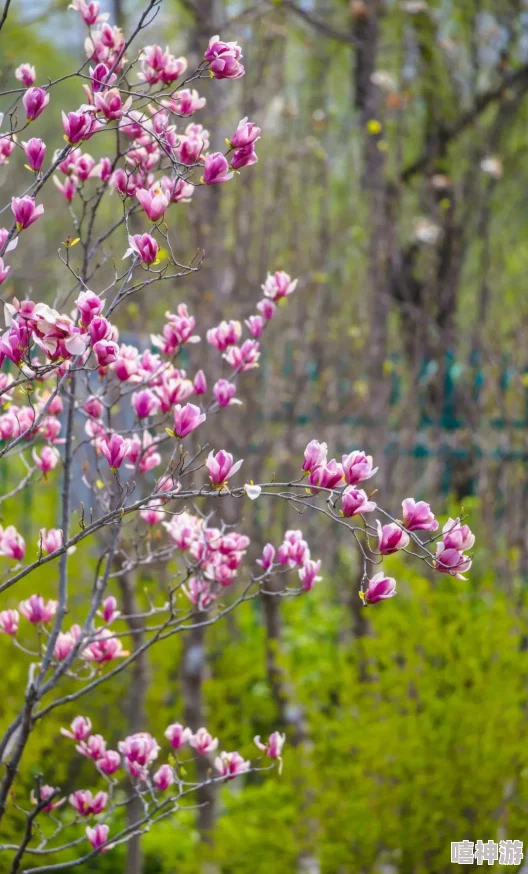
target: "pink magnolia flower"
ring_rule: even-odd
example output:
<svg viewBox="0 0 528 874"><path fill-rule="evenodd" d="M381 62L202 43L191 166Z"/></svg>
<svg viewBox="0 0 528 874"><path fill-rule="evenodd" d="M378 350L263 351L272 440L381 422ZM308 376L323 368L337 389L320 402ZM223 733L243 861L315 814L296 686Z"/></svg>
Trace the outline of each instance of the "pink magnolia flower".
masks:
<svg viewBox="0 0 528 874"><path fill-rule="evenodd" d="M260 357L260 351L259 343L255 340L247 340L243 343L241 347L235 346L230 346L223 356L233 369L239 372L244 372L259 366L258 362Z"/></svg>
<svg viewBox="0 0 528 874"><path fill-rule="evenodd" d="M392 523L382 526L378 519L377 523L378 537L378 546L379 552L383 555L389 555L407 547L410 541L409 535L397 523Z"/></svg>
<svg viewBox="0 0 528 874"><path fill-rule="evenodd" d="M114 74L109 75L109 69L106 64L100 62L94 67L89 68L91 83L91 89L88 87L87 94L90 100L92 92L95 95L116 82L117 76Z"/></svg>
<svg viewBox="0 0 528 874"><path fill-rule="evenodd" d="M264 328L264 320L262 316L257 315L253 315L244 321L250 333L254 338L258 338L262 335Z"/></svg>
<svg viewBox="0 0 528 874"><path fill-rule="evenodd" d="M233 779L237 776L248 771L251 765L250 761L244 760L242 756L237 752L227 752L223 751L215 760L214 764L216 769L221 775L229 780Z"/></svg>
<svg viewBox="0 0 528 874"><path fill-rule="evenodd" d="M95 761L103 757L106 751L106 742L103 736L99 734L94 735L90 735L85 739L81 739L79 744L76 746L76 750L82 755Z"/></svg>
<svg viewBox="0 0 528 874"><path fill-rule="evenodd" d="M144 47L141 53L141 72L138 77L151 85L155 84L160 81L169 84L179 78L187 68L187 61L184 57L176 58L170 54L167 47L164 52L159 45L153 45Z"/></svg>
<svg viewBox="0 0 528 874"><path fill-rule="evenodd" d="M32 138L28 141L22 143L23 148L29 165L32 170L37 171L41 169L45 157L46 149L46 145L40 138Z"/></svg>
<svg viewBox="0 0 528 874"><path fill-rule="evenodd" d="M81 181L85 181L90 177L95 166L95 160L90 155L85 153L80 155L75 162L74 173Z"/></svg>
<svg viewBox="0 0 528 874"><path fill-rule="evenodd" d="M119 348L116 342L107 339L103 339L94 343L93 350L99 366L101 367L105 367L113 363L117 360L119 352Z"/></svg>
<svg viewBox="0 0 528 874"><path fill-rule="evenodd" d="M145 767L157 758L160 748L157 742L149 733L141 732L127 737L124 741L120 741L118 745L119 750L125 759L126 766L131 776L143 778L146 774Z"/></svg>
<svg viewBox="0 0 528 874"><path fill-rule="evenodd" d="M4 529L0 528L0 555L9 558L16 560L20 560L24 558L25 554L25 542L23 537L17 532L15 526L11 525Z"/></svg>
<svg viewBox="0 0 528 874"><path fill-rule="evenodd" d="M164 792L170 786L174 783L175 779L173 770L168 764L164 764L153 774L153 782L157 789Z"/></svg>
<svg viewBox="0 0 528 874"><path fill-rule="evenodd" d="M242 329L239 321L231 320L228 322L223 320L217 327L207 330L207 341L219 351L225 351L231 345L237 344L242 334Z"/></svg>
<svg viewBox="0 0 528 874"><path fill-rule="evenodd" d="M206 415L200 411L199 407L189 403L183 406L179 404L174 407L174 432L176 437L182 439L194 430L205 421Z"/></svg>
<svg viewBox="0 0 528 874"><path fill-rule="evenodd" d="M328 463L318 465L310 471L308 481L311 486L317 486L328 489L333 489L338 485L342 484L343 478L343 469L341 464L337 463L335 459L331 459Z"/></svg>
<svg viewBox="0 0 528 874"><path fill-rule="evenodd" d="M196 577L192 577L188 580L188 584L182 586L182 590L191 603L197 607L201 611L207 610L210 605L212 604L216 597L215 593L211 591L210 581Z"/></svg>
<svg viewBox="0 0 528 874"><path fill-rule="evenodd" d="M207 390L207 383L205 375L203 370L199 370L196 374L193 382L193 386L195 394L199 395L203 395Z"/></svg>
<svg viewBox="0 0 528 874"><path fill-rule="evenodd" d="M462 575L471 568L472 563L472 559L465 555L455 548L446 546L445 542L441 541L437 543L437 549L434 564L437 571L442 573L446 573L463 580L467 579Z"/></svg>
<svg viewBox="0 0 528 874"><path fill-rule="evenodd" d="M82 323L84 327L88 327L92 322L96 316L99 316L103 309L103 302L99 296L90 290L87 290L80 293L75 303L76 306L79 311Z"/></svg>
<svg viewBox="0 0 528 874"><path fill-rule="evenodd" d="M121 94L117 88L112 88L105 91L101 90L94 94L94 105L104 116L108 121L113 120L120 119L130 106L133 98L129 97L125 104L122 103Z"/></svg>
<svg viewBox="0 0 528 874"><path fill-rule="evenodd" d="M302 471L310 472L320 465L325 465L327 462L327 443L320 443L316 440L312 440L308 444L304 452L304 460L302 466Z"/></svg>
<svg viewBox="0 0 528 874"><path fill-rule="evenodd" d="M269 570L273 565L275 557L275 549L271 543L267 543L264 547L261 559L258 559L257 562L265 570Z"/></svg>
<svg viewBox="0 0 528 874"><path fill-rule="evenodd" d="M266 282L261 286L265 296L275 302L290 295L294 292L298 282L297 278L294 280L284 271L278 271L273 274L268 274Z"/></svg>
<svg viewBox="0 0 528 874"><path fill-rule="evenodd" d="M97 615L101 617L106 623L110 623L119 617L121 614L119 610L117 610L117 601L114 596L109 596L102 601L102 610L97 611Z"/></svg>
<svg viewBox="0 0 528 874"><path fill-rule="evenodd" d="M439 525L432 512L429 504L423 501L415 502L414 498L407 498L402 502L403 518L402 524L409 531L423 530L430 531L436 531Z"/></svg>
<svg viewBox="0 0 528 874"><path fill-rule="evenodd" d="M43 393L38 392L38 408L40 412L47 404L47 412L51 415L61 415L64 406L62 398L59 394L53 394L45 390Z"/></svg>
<svg viewBox="0 0 528 874"><path fill-rule="evenodd" d="M189 742L191 746L195 749L198 754L205 755L217 749L218 743L218 739L213 737L206 729L202 727L194 734L190 737Z"/></svg>
<svg viewBox="0 0 528 874"><path fill-rule="evenodd" d="M13 197L11 202L12 206L12 211L14 215L17 227L19 231L26 229L40 217L44 212L44 206L40 205L36 208L34 198L28 195L21 197Z"/></svg>
<svg viewBox="0 0 528 874"><path fill-rule="evenodd" d="M45 812L49 812L65 804L66 798L59 799L57 796L58 790L54 787L45 784L40 787L40 799L37 798L34 790L31 791L30 796L31 803L36 806L37 804L48 801L50 799L48 803L41 807L41 810Z"/></svg>
<svg viewBox="0 0 528 874"><path fill-rule="evenodd" d="M472 548L475 542L475 538L468 525L461 524L459 519L454 520L449 518L442 530L442 538L446 549L454 549L463 552Z"/></svg>
<svg viewBox="0 0 528 874"><path fill-rule="evenodd" d="M194 192L194 185L191 184L180 178L172 180L167 177L162 177L162 183L168 193L171 202L189 202Z"/></svg>
<svg viewBox="0 0 528 874"><path fill-rule="evenodd" d="M102 401L98 398L94 396L89 396L83 405L83 409L90 417L99 419L104 411L104 405Z"/></svg>
<svg viewBox="0 0 528 874"><path fill-rule="evenodd" d="M39 539L38 543L39 549L42 548L43 554L51 554L62 547L64 542L62 529L49 529L49 531L44 528L41 528L39 534Z"/></svg>
<svg viewBox="0 0 528 874"><path fill-rule="evenodd" d="M196 90L185 89L174 92L171 98L170 105L170 109L175 113L182 116L191 116L198 110L204 107L206 103L206 98L201 98Z"/></svg>
<svg viewBox="0 0 528 874"><path fill-rule="evenodd" d="M255 745L270 758L280 760L282 751L286 738L286 734L281 734L277 731L276 731L269 735L269 740L265 743L260 742L260 736L255 736L254 741Z"/></svg>
<svg viewBox="0 0 528 874"><path fill-rule="evenodd" d="M78 185L77 177L73 176L67 177L63 183L54 175L53 180L54 184L63 196L68 202L72 201L77 191Z"/></svg>
<svg viewBox="0 0 528 874"><path fill-rule="evenodd" d="M372 468L372 456L367 456L361 451L356 450L342 457L343 468L346 481L349 485L354 485L358 483L369 479L377 472L378 468Z"/></svg>
<svg viewBox="0 0 528 874"><path fill-rule="evenodd" d="M279 548L277 554L277 560L280 564L292 567L296 565L302 566L306 560L310 558L310 553L307 542L303 538L301 530L290 530L285 533L284 541Z"/></svg>
<svg viewBox="0 0 528 874"><path fill-rule="evenodd" d="M132 394L132 405L138 418L147 418L155 413L159 408L159 400L149 389L144 389L140 391Z"/></svg>
<svg viewBox="0 0 528 874"><path fill-rule="evenodd" d="M121 759L119 753L113 750L106 750L101 758L96 760L96 764L100 771L102 771L105 775L109 776L117 771L121 764Z"/></svg>
<svg viewBox="0 0 528 874"><path fill-rule="evenodd" d="M15 76L26 88L30 88L34 84L36 77L36 68L28 63L23 63L16 68L15 72Z"/></svg>
<svg viewBox="0 0 528 874"><path fill-rule="evenodd" d="M95 353L99 344L103 344L98 348L102 349L102 345L111 343L116 350L118 355L120 350L116 342L118 335L117 330L110 324L106 318L97 315L93 316L88 327L88 331Z"/></svg>
<svg viewBox="0 0 528 874"><path fill-rule="evenodd" d="M138 234L128 237L129 248L125 254L124 258L135 253L143 263L149 265L155 262L158 256L159 247L157 241L149 234Z"/></svg>
<svg viewBox="0 0 528 874"><path fill-rule="evenodd" d="M368 582L368 586L367 590L364 594L364 599L365 603L370 604L396 596L396 582L393 578L387 577L381 572L372 577Z"/></svg>
<svg viewBox="0 0 528 874"><path fill-rule="evenodd" d="M130 110L127 114L126 118L122 118L119 124L119 130L124 134L132 138L140 138L144 136L147 117L143 114L134 110Z"/></svg>
<svg viewBox="0 0 528 874"><path fill-rule="evenodd" d="M108 797L107 793L100 791L93 797L91 790L78 790L69 795L69 802L76 812L82 816L86 816L98 814L102 812L106 805Z"/></svg>
<svg viewBox="0 0 528 874"><path fill-rule="evenodd" d="M115 433L109 437L108 435L100 442L99 447L101 452L106 459L111 469L115 471L120 468L130 448L130 441Z"/></svg>
<svg viewBox="0 0 528 874"><path fill-rule="evenodd" d="M118 335L116 330L112 326L109 321L102 316L93 316L93 317L88 326L88 331L93 343L96 343L100 340L116 340Z"/></svg>
<svg viewBox="0 0 528 874"><path fill-rule="evenodd" d="M79 715L73 719L70 726L70 730L61 727L60 731L62 735L74 740L83 741L89 738L92 727L91 719Z"/></svg>
<svg viewBox="0 0 528 874"><path fill-rule="evenodd" d="M108 13L100 14L100 4L95 0L72 0L72 2L68 8L79 12L83 20L88 26L92 26L98 23L106 21L109 17Z"/></svg>
<svg viewBox="0 0 528 874"><path fill-rule="evenodd" d="M236 42L226 43L220 40L219 36L214 36L210 39L208 47L204 55L205 60L209 62L211 74L218 79L236 79L242 77L246 71L240 61L242 54L241 50Z"/></svg>
<svg viewBox="0 0 528 874"><path fill-rule="evenodd" d="M195 343L200 342L200 338L193 334L196 322L194 317L189 314L185 304L180 304L177 309L177 314L166 313L167 322L163 329L163 336L155 335L151 335L151 339L154 344L160 348L165 355L173 355L177 348L184 343Z"/></svg>
<svg viewBox="0 0 528 874"><path fill-rule="evenodd" d="M4 282L8 275L11 268L10 267L5 265L4 262L3 258L0 257L0 285Z"/></svg>
<svg viewBox="0 0 528 874"><path fill-rule="evenodd" d="M169 199L165 191L160 188L156 188L152 190L144 189L137 189L136 196L148 217L152 222L156 222L161 219L169 205Z"/></svg>
<svg viewBox="0 0 528 874"><path fill-rule="evenodd" d="M243 460L240 460L234 463L232 454L220 449L216 454L212 450L209 454L206 462L206 466L208 470L211 482L215 486L220 486L224 484L230 475L234 475L241 467Z"/></svg>
<svg viewBox="0 0 528 874"><path fill-rule="evenodd" d="M110 178L112 174L112 163L108 157L103 157L98 164L94 166L90 174L91 177L96 178L100 178L102 182L107 182Z"/></svg>
<svg viewBox="0 0 528 874"><path fill-rule="evenodd" d="M229 164L226 158L220 151L216 153L208 153L205 158L204 171L202 181L206 184L210 185L223 183L228 181L233 178L233 172L230 172Z"/></svg>
<svg viewBox="0 0 528 874"><path fill-rule="evenodd" d="M54 447L48 446L44 446L38 455L36 449L33 449L32 456L36 466L44 473L47 473L54 469L60 460L60 455L58 450Z"/></svg>
<svg viewBox="0 0 528 874"><path fill-rule="evenodd" d="M230 144L233 149L237 149L252 145L260 136L262 130L252 122L248 122L248 118L246 117L239 122L236 130L230 140Z"/></svg>
<svg viewBox="0 0 528 874"><path fill-rule="evenodd" d="M176 749L180 749L189 742L192 736L192 732L190 728L184 728L180 723L175 723L168 726L164 733L172 748Z"/></svg>
<svg viewBox="0 0 528 874"><path fill-rule="evenodd" d="M375 502L369 501L367 495L364 490L357 489L353 486L349 486L343 491L342 498L342 510L343 516L348 517L358 514L366 513L375 510L377 506Z"/></svg>
<svg viewBox="0 0 528 874"><path fill-rule="evenodd" d="M234 397L236 393L236 386L225 379L219 379L213 387L213 392L216 401L220 407L225 407L234 404L240 404L241 402Z"/></svg>
<svg viewBox="0 0 528 874"><path fill-rule="evenodd" d="M81 630L79 626L75 625L67 632L60 632L57 638L54 649L53 654L54 659L58 661L64 661L71 653L79 638Z"/></svg>
<svg viewBox="0 0 528 874"><path fill-rule="evenodd" d="M19 612L15 609L9 609L0 611L0 632L10 635L16 635L19 627Z"/></svg>
<svg viewBox="0 0 528 874"><path fill-rule="evenodd" d="M36 120L43 111L49 102L51 96L43 88L37 87L30 87L25 93L23 99L23 103L28 121Z"/></svg>
<svg viewBox="0 0 528 874"><path fill-rule="evenodd" d="M307 559L299 570L298 575L304 591L310 591L313 587L315 583L321 581L323 577L317 576L321 566L321 561L316 561L309 559Z"/></svg>
<svg viewBox="0 0 528 874"><path fill-rule="evenodd" d="M276 312L276 304L270 298L265 298L257 303L257 308L262 315L264 319L268 321L272 319Z"/></svg>
<svg viewBox="0 0 528 874"><path fill-rule="evenodd" d="M90 137L101 125L95 120L93 112L88 112L81 110L66 114L63 110L62 115L62 122L66 139L71 145L75 145Z"/></svg>
<svg viewBox="0 0 528 874"><path fill-rule="evenodd" d="M0 251L4 246L9 236L9 232L6 228L0 227ZM13 250L17 247L18 243L18 239L16 237L6 244L5 253L6 254Z"/></svg>
<svg viewBox="0 0 528 874"><path fill-rule="evenodd" d="M103 628L98 634L96 639L83 650L82 657L98 664L103 664L118 658L122 658L129 655L128 651L124 650L121 640L113 636L109 629Z"/></svg>
<svg viewBox="0 0 528 874"><path fill-rule="evenodd" d="M255 151L254 145L251 144L235 150L231 158L230 165L233 170L238 170L246 166L251 166L258 162L258 157Z"/></svg>
<svg viewBox="0 0 528 874"><path fill-rule="evenodd" d="M94 828L86 826L86 835L92 847L103 852L112 848L110 844L106 845L109 833L109 827L107 824L99 823ZM88 5L99 5L92 3Z"/></svg>
<svg viewBox="0 0 528 874"><path fill-rule="evenodd" d="M17 138L15 134L10 135L0 135L0 166L9 162L9 158L16 148L16 144Z"/></svg>

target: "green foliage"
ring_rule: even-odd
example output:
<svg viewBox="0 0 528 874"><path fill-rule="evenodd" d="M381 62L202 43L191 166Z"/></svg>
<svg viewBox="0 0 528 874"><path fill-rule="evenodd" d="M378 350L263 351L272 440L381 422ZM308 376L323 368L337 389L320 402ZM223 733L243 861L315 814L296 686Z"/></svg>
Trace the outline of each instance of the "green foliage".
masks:
<svg viewBox="0 0 528 874"><path fill-rule="evenodd" d="M369 609L370 633L344 647L337 645L347 619L340 608L324 608L323 595L317 596L317 625L308 599L289 607L288 632L283 662L307 721L310 743L286 750L283 776L269 775L240 792L224 790L224 810L216 829L214 855L223 872L246 872L249 859L256 874L293 869L298 855L313 853L320 859L323 872L369 870L384 857L402 871L428 872L446 867L450 842L467 836L498 839L499 829L509 837L522 837L527 790L528 756L523 738L526 720L524 694L528 664L524 643L526 617L491 586L475 593L468 584L446 580L434 583L399 567L401 596L390 603ZM210 684L217 708L211 715L218 726L231 718L220 709L224 695L233 695L241 729L249 724L263 732L273 726L268 704L255 709L252 678L262 657L254 644L250 651L243 637L223 650L222 679ZM247 685L239 701L236 692L245 677Z"/></svg>

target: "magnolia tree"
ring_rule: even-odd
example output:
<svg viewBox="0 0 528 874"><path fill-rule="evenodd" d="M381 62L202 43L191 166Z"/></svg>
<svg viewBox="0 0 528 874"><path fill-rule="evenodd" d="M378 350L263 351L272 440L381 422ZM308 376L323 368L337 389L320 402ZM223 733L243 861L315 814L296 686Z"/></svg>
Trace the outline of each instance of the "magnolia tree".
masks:
<svg viewBox="0 0 528 874"><path fill-rule="evenodd" d="M266 741L257 737L253 764L235 751L224 751L206 728L170 723L161 739L144 731L124 738L111 750L97 726L80 714L62 732L73 754L93 760L92 787L79 787L66 798L51 782L53 773L39 775L25 804L13 790L31 734L54 709L78 701L131 665L143 652L175 635L217 622L244 601L264 595L290 596L308 593L323 578L301 530L286 530L282 543L265 543L254 566L244 563L250 538L222 521L222 502L285 501L301 513L311 511L346 529L358 548L364 570L359 595L366 606L395 596L397 583L380 569L383 556L403 550L443 573L458 576L470 567L473 536L461 519L449 520L441 532L428 504L405 498L399 520L377 506L365 484L377 473L371 457L358 449L329 461L326 443L312 440L288 482L265 482L224 447L200 445L200 429L206 420L230 414L249 372L259 365L261 337L279 321L279 307L296 291L297 281L281 270L268 275L246 320L199 326L182 301L144 349L121 343L114 320L124 302L155 284L172 283L200 268L199 262L183 263L169 225L179 203L199 196L201 186L224 184L258 160L254 147L262 131L243 118L222 151L210 151L210 133L193 118L207 103L193 85L205 80L243 77L241 47L213 35L196 70L158 45L138 46L163 0L150 0L128 39L99 12L98 3L75 0L71 8L86 24L86 63L71 75L79 80L79 107L69 112L53 103L58 82L46 81L27 60L12 72L21 85L4 93L0 163L19 162L28 168L28 187L1 210L7 226L0 228L0 282L4 283L31 244L32 225L46 220L41 191L52 180L67 204L77 234L59 252L65 271L65 287L53 304L15 297L5 301L6 328L0 339L1 459L22 475L3 500L28 490L60 489L60 523L35 531L27 545L18 528L18 518L5 518L0 534L2 560L0 629L27 663L27 681L18 712L1 739L0 820L10 803L20 816L20 838L2 850L13 855L4 870L41 872L73 867L138 835L175 811L200 787L280 764L284 736L275 731ZM169 566L166 591L141 612L121 616L113 588L126 573L163 562ZM84 609L77 623L71 625L71 552L90 537L95 561L86 572ZM56 596L46 601L38 591L21 601L16 586L46 565ZM57 117L56 143L30 136L31 123L44 112ZM205 784L189 781L188 761L204 757L211 762ZM115 828L119 811L140 799L140 815L125 827ZM98 137L108 154L96 162L86 150L88 140ZM216 350L216 371L200 355L200 338ZM97 223L109 196L114 212L102 230ZM190 373L178 366L183 347L189 347ZM103 267L113 262L111 282L102 288ZM117 249L123 229L128 236L128 249ZM143 233L131 233L132 220L144 224ZM77 498L81 480L90 504ZM133 645L139 628L142 644Z"/></svg>

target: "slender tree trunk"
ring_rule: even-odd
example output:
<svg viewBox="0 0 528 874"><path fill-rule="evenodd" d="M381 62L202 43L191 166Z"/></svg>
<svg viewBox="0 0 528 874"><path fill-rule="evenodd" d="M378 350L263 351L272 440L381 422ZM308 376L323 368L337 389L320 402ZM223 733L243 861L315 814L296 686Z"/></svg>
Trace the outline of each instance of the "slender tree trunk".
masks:
<svg viewBox="0 0 528 874"><path fill-rule="evenodd" d="M195 627L184 636L184 646L181 670L182 691L183 693L185 722L194 732L205 724L203 705L203 681L206 664L205 655L205 629L201 627ZM203 841L209 844L216 816L215 797L215 787L210 785L201 787L197 793L197 803L199 807L197 812L198 828ZM206 781L211 764L206 756L198 756L196 766L197 772L196 777L199 782ZM203 619L203 614L196 614L191 621L196 624Z"/></svg>
<svg viewBox="0 0 528 874"><path fill-rule="evenodd" d="M126 703L128 733L133 734L144 730L146 717L145 706L146 695L148 690L148 670L147 655L146 651L138 656L131 667L130 683ZM127 844L126 874L142 874L143 868L143 859L140 835L134 835ZM120 583L122 599L122 607L124 615L132 615L138 613L138 606L132 578L128 574L120 577ZM127 809L127 818L129 826L140 819L143 813L143 807L139 797L135 797ZM132 619L127 620L129 628L136 632L131 636L132 646L136 649L140 648L144 641L144 635L137 632L141 627L142 623L141 619Z"/></svg>
<svg viewBox="0 0 528 874"><path fill-rule="evenodd" d="M372 75L376 69L380 35L381 3L373 0L355 20L353 34L357 41L354 74L355 104L363 136L363 163L362 186L367 210L368 250L367 286L368 290L369 318L368 368L370 415L376 426L369 434L372 448L376 453L376 463L381 467L380 474L384 476L383 453L387 439L386 416L388 393L384 367L387 356L388 324L390 305L389 270L389 229L387 211L387 186L385 176L385 153L383 149L383 128L372 127L373 122L380 123L379 90L372 81Z"/></svg>

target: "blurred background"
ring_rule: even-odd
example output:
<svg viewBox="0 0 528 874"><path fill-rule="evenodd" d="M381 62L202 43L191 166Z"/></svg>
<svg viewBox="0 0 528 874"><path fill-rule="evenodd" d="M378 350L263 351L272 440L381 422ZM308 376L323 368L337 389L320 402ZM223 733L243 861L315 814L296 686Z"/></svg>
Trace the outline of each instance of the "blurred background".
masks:
<svg viewBox="0 0 528 874"><path fill-rule="evenodd" d="M151 652L84 702L82 710L111 741L138 729L160 734L171 720L206 726L230 748L252 755L252 737L279 728L287 733L284 774L227 786L141 839L77 870L129 874L441 874L451 870L450 841L517 839L528 842L527 648L528 402L528 5L518 0L240 0L165 0L148 38L197 63L212 34L242 43L247 76L237 82L198 83L208 105L194 118L210 130L215 151L245 115L262 127L258 164L228 185L196 191L192 202L172 207L170 221L182 259L205 249L203 270L172 287L151 290L130 304L119 324L129 342L146 342L145 326L158 331L165 311L186 300L201 331L223 318L243 318L252 313L268 270L284 269L301 281L267 335L261 368L244 379L244 406L215 422L215 442L244 458L256 481L298 469L308 439L327 440L331 456L360 447L375 455L378 501L396 517L404 497L428 500L441 520L464 512L478 539L468 582L430 576L424 566L389 558L383 568L398 579L398 598L364 611L357 595L360 570L350 538L285 507L255 505L254 513L230 519L253 538L253 558L266 540L279 542L286 527L302 527L316 557L323 560L324 581L302 600L265 599L245 605L224 623ZM37 82L77 67L84 58L79 17L66 11L67 1L18 0L10 14L0 59L0 88L15 88L13 69L23 60L37 65ZM61 195L53 189L45 197L47 219L32 228L32 251L14 255L3 295L52 300L68 279L55 251L74 227ZM57 733L77 712L55 711L33 740L27 787L37 772L66 790L89 780L90 764L73 758ZM75 109L82 101L77 80L63 82L31 134L53 142L60 108ZM3 641L2 719L8 720L18 702L25 668ZM38 527L56 522L53 494L37 501L24 493L22 533L36 544ZM1 204L26 185L28 174L16 153L0 180ZM123 585L122 598L161 588L164 570L143 572ZM102 3L127 33L142 5L134 0ZM84 551L73 556L82 601ZM52 592L55 580L43 569L40 590ZM60 744L61 754L51 775L45 767ZM4 518L21 511L19 500L3 508ZM4 489L11 475L0 468Z"/></svg>

